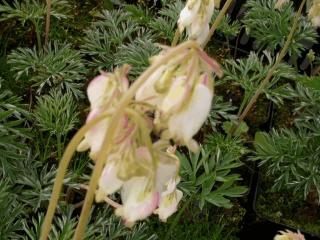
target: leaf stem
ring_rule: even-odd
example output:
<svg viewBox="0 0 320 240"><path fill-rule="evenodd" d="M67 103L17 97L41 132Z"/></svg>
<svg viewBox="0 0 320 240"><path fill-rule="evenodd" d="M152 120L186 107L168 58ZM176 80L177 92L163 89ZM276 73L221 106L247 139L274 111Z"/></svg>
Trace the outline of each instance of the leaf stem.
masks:
<svg viewBox="0 0 320 240"><path fill-rule="evenodd" d="M303 0L301 3L297 13L296 13L292 27L285 43L274 64L272 67L268 72L266 77L261 83L259 87L256 91L254 95L250 100L248 104L244 110L239 117L239 120L236 126L232 132L235 132L239 126L241 122L245 119L247 115L250 111L260 95L263 91L265 87L269 82L272 77L274 72L286 54L291 43L296 29L298 25L299 19L301 15L303 9L304 3L305 5L306 0Z"/></svg>
<svg viewBox="0 0 320 240"><path fill-rule="evenodd" d="M74 153L76 149L86 132L99 122L106 118L109 114L106 113L102 115L84 125L76 134L72 139L68 145L62 158L59 165L50 200L48 208L42 228L41 237L40 235L40 240L46 240L49 234L51 227L52 220L55 212L59 197L63 184L64 177L66 173L67 168Z"/></svg>
<svg viewBox="0 0 320 240"><path fill-rule="evenodd" d="M228 9L230 5L233 0L227 0L223 7L220 11L217 17L214 22L209 31L209 33L205 41L202 45L203 48L207 45L211 38L214 34L217 28L220 24Z"/></svg>
<svg viewBox="0 0 320 240"><path fill-rule="evenodd" d="M48 46L49 38L50 27L51 17L51 6L52 4L51 0L47 0L47 5L46 20L45 37L45 48L49 47Z"/></svg>

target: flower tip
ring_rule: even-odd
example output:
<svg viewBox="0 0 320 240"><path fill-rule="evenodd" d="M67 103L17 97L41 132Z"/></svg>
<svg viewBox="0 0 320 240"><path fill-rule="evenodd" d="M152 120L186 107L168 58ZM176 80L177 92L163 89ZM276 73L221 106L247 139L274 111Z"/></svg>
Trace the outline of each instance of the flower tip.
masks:
<svg viewBox="0 0 320 240"><path fill-rule="evenodd" d="M211 67L212 71L216 73L216 74L220 79L223 75L223 72L218 62L214 59L207 55L207 53L200 49L198 51L199 55L205 63L206 63Z"/></svg>
<svg viewBox="0 0 320 240"><path fill-rule="evenodd" d="M79 145L78 145L76 150L79 152L83 152L89 149L90 147L89 143L85 140L84 140L82 141L81 141Z"/></svg>
<svg viewBox="0 0 320 240"><path fill-rule="evenodd" d="M191 152L195 153L199 152L200 148L198 143L193 139L191 139L187 144L187 146L190 150Z"/></svg>

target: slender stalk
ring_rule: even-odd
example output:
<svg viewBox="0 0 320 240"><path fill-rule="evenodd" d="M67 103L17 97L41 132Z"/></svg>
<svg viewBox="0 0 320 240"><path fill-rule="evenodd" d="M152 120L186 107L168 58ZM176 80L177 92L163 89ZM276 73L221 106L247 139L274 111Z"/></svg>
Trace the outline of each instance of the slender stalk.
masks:
<svg viewBox="0 0 320 240"><path fill-rule="evenodd" d="M152 74L157 70L158 66L167 63L168 61L187 48L198 47L198 45L193 41L188 41L170 50L160 59L152 64L133 84L128 91L122 98L117 109L113 115L108 126L107 133L104 139L101 150L99 153L92 175L90 179L89 188L86 194L85 201L83 206L78 224L75 232L74 239L77 240L81 240L84 234L89 216L91 207L94 199L94 196L99 178L101 176L104 164L111 147L115 132L120 119L122 117L127 105L128 105L138 89L149 77Z"/></svg>
<svg viewBox="0 0 320 240"><path fill-rule="evenodd" d="M42 47L41 44L41 38L39 26L37 21L32 21L35 28L35 30L37 41L38 50L40 51Z"/></svg>
<svg viewBox="0 0 320 240"><path fill-rule="evenodd" d="M205 41L202 46L203 48L207 45L211 38L214 34L217 28L220 24L228 9L233 0L227 0L223 7L220 11L218 15L210 29L209 33Z"/></svg>
<svg viewBox="0 0 320 240"><path fill-rule="evenodd" d="M64 154L60 162L57 173L53 188L52 194L50 200L48 208L42 228L41 237L40 235L40 240L46 240L50 231L52 221L57 204L59 198L59 194L61 191L63 184L64 177L68 166L73 155L77 147L83 138L86 132L99 122L104 119L109 115L107 113L100 116L86 124L80 129L72 139L68 145Z"/></svg>
<svg viewBox="0 0 320 240"><path fill-rule="evenodd" d="M178 28L177 28L175 32L175 34L173 40L171 44L172 47L176 46L179 40L180 36L180 32Z"/></svg>
<svg viewBox="0 0 320 240"><path fill-rule="evenodd" d="M46 20L45 37L45 48L47 48L49 40L50 27L51 17L51 0L47 0L47 5Z"/></svg>
<svg viewBox="0 0 320 240"><path fill-rule="evenodd" d="M272 77L274 72L283 58L284 58L290 45L296 29L298 25L299 19L301 15L302 10L306 0L303 0L301 3L297 13L296 13L293 25L285 43L274 64L270 70L268 72L266 77L262 82L259 87L256 91L254 95L250 100L248 104L242 113L239 117L239 120L237 125L234 131L233 132L237 129L240 124L245 118L249 112L250 111L265 87L269 82Z"/></svg>

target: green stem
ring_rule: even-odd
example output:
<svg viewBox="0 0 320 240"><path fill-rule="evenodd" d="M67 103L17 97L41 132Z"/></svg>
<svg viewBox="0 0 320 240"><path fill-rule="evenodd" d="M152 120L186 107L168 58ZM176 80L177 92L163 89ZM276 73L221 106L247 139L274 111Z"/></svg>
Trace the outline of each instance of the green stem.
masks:
<svg viewBox="0 0 320 240"><path fill-rule="evenodd" d="M119 104L110 121L102 146L101 151L99 152L97 161L96 161L92 175L90 179L89 188L86 194L84 203L74 237L75 240L81 240L84 234L88 220L90 212L91 207L94 199L94 195L97 187L98 181L102 173L103 167L108 154L111 148L114 137L119 121L123 115L126 108L129 103L134 96L136 92L145 81L157 70L159 66L165 64L183 51L188 48L198 48L198 45L193 41L188 41L170 50L163 56L157 61L152 64L133 84L128 91L122 98Z"/></svg>
<svg viewBox="0 0 320 240"><path fill-rule="evenodd" d="M169 228L169 230L168 230L166 235L165 236L164 240L168 240L172 238L169 237L171 237L171 233L175 227L178 223L181 217L185 210L189 205L190 203L193 199L193 195L191 196L190 196L188 200L184 203L183 207L180 209L178 213L175 217Z"/></svg>
<svg viewBox="0 0 320 240"><path fill-rule="evenodd" d="M39 26L37 21L32 21L34 25L35 29L35 30L37 41L38 50L40 51L42 47L41 42L41 38Z"/></svg>
<svg viewBox="0 0 320 240"><path fill-rule="evenodd" d="M245 119L247 115L250 111L265 87L269 82L272 77L274 72L286 54L291 43L300 18L303 7L306 1L307 0L303 0L300 5L299 9L295 16L293 25L285 43L282 49L277 58L275 63L272 67L268 72L266 77L261 83L259 87L256 91L254 95L250 100L248 104L242 113L239 117L238 125L234 128L233 132L235 132L239 126L241 122Z"/></svg>
<svg viewBox="0 0 320 240"><path fill-rule="evenodd" d="M47 7L46 20L45 37L45 47L47 50L49 39L50 27L51 11L51 0L47 0Z"/></svg>
<svg viewBox="0 0 320 240"><path fill-rule="evenodd" d="M60 159L61 157L61 148L62 150L61 141L61 135L59 134L57 134L57 159Z"/></svg>
<svg viewBox="0 0 320 240"><path fill-rule="evenodd" d="M66 173L67 168L73 155L86 132L99 122L106 118L109 114L106 113L89 122L82 127L76 134L72 139L68 145L62 158L59 164L56 177L53 188L52 193L47 211L42 227L41 235L40 236L40 240L47 240L51 227L52 220L55 212L59 197L63 184L64 177Z"/></svg>
<svg viewBox="0 0 320 240"><path fill-rule="evenodd" d="M179 40L181 34L180 33L179 29L177 28L172 42L171 45L172 47L176 46Z"/></svg>
<svg viewBox="0 0 320 240"><path fill-rule="evenodd" d="M203 48L207 45L211 38L214 34L217 28L220 24L228 9L233 0L227 0L223 7L219 13L212 26L210 29L209 33L205 41L202 46Z"/></svg>

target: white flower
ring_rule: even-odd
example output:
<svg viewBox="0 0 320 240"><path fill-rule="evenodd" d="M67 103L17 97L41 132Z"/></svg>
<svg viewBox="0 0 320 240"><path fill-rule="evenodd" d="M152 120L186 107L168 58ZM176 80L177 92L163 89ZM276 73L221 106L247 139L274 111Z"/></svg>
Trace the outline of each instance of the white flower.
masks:
<svg viewBox="0 0 320 240"><path fill-rule="evenodd" d="M178 144L185 145L192 151L198 150L198 145L192 138L199 130L206 119L210 111L213 94L213 84L212 73L215 72L217 76L222 77L222 72L218 63L201 50L190 52L186 51L167 63L160 66L157 70L138 91L135 98L155 107L154 118L155 131L161 133L161 139L174 139Z"/></svg>
<svg viewBox="0 0 320 240"><path fill-rule="evenodd" d="M195 40L200 44L204 43L208 35L209 31L209 25L214 9L215 3L214 5L215 0L188 0L185 7L181 12L178 21L178 26L181 33L186 29L188 34L189 38Z"/></svg>
<svg viewBox="0 0 320 240"><path fill-rule="evenodd" d="M184 8L181 12L178 21L178 25L180 32L183 32L185 28L193 23L193 22L197 17L199 9L201 5L201 0L188 0L185 7Z"/></svg>
<svg viewBox="0 0 320 240"><path fill-rule="evenodd" d="M165 66L161 66L152 74L138 90L136 93L135 98L138 101L147 101L149 104L154 105L158 105L161 100L161 94L156 91L155 86L156 83L161 77L166 68Z"/></svg>
<svg viewBox="0 0 320 240"><path fill-rule="evenodd" d="M311 21L313 25L313 26L318 27L320 27L320 0L313 0L313 3L310 9L309 10L308 16Z"/></svg>
<svg viewBox="0 0 320 240"><path fill-rule="evenodd" d="M112 158L113 161L108 162L105 166L102 174L99 180L98 187L99 185L98 191L96 195L96 201L98 202L103 201L104 197L110 194L112 194L119 190L122 186L124 182L120 179L118 177L118 167L115 162L117 159L113 160Z"/></svg>
<svg viewBox="0 0 320 240"><path fill-rule="evenodd" d="M298 231L297 233L292 232L288 230L284 231L280 231L280 234L277 234L274 238L274 240L305 240L304 236Z"/></svg>
<svg viewBox="0 0 320 240"><path fill-rule="evenodd" d="M121 96L128 88L128 81L126 77L128 70L128 66L124 66L124 67L117 69L114 74L110 73L103 73L92 80L89 85L87 89L87 93L90 104L90 112L88 115L86 122L88 123L102 114L106 111L113 108L118 102ZM87 151L90 147L90 157L95 160L99 151L100 151L109 123L109 118L107 117L95 125L86 133L84 138L77 148L78 151Z"/></svg>
<svg viewBox="0 0 320 240"><path fill-rule="evenodd" d="M121 197L123 206L117 209L116 210L116 215L122 217L125 222L126 226L132 226L136 220L142 220L150 216L158 205L159 201L159 193L153 189L149 187L150 180L146 177L134 177L129 180L125 182L122 188L121 193Z"/></svg>
<svg viewBox="0 0 320 240"><path fill-rule="evenodd" d="M169 181L177 176L178 172L178 163L176 162L166 163L160 162L158 165L157 172L156 187L157 191L161 193L162 192L166 190L166 185Z"/></svg>
<svg viewBox="0 0 320 240"><path fill-rule="evenodd" d="M197 150L194 142L192 138L198 132L202 125L205 121L210 111L213 94L212 90L208 86L205 82L198 82L189 96L189 98L179 110L171 115L168 121L168 128L170 137L187 146L192 150L195 151ZM201 79L209 77L206 75L201 77Z"/></svg>
<svg viewBox="0 0 320 240"><path fill-rule="evenodd" d="M158 214L161 221L166 222L168 217L169 217L174 213L177 211L177 207L179 203L182 198L183 194L181 191L176 189L177 183L179 182L179 178L175 179L172 179L168 182L166 191L162 192L159 207L153 213Z"/></svg>

